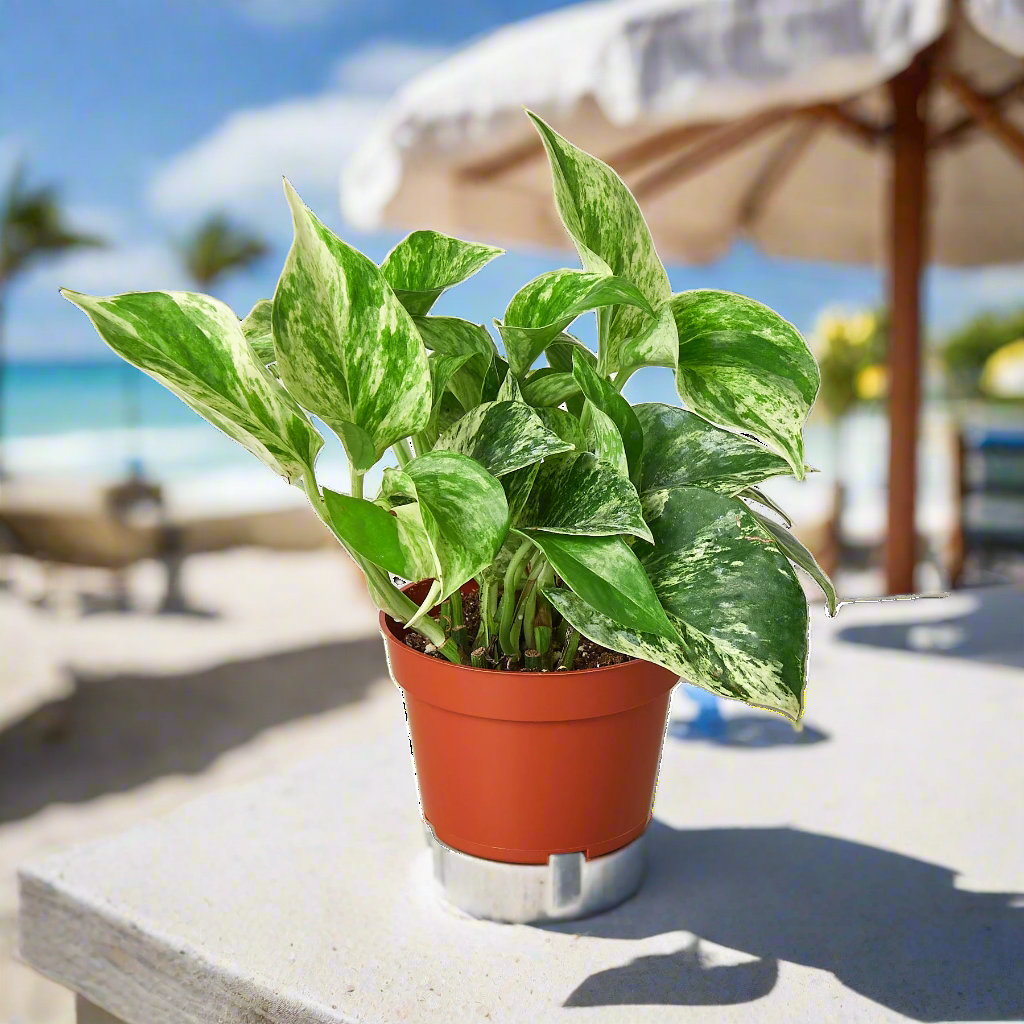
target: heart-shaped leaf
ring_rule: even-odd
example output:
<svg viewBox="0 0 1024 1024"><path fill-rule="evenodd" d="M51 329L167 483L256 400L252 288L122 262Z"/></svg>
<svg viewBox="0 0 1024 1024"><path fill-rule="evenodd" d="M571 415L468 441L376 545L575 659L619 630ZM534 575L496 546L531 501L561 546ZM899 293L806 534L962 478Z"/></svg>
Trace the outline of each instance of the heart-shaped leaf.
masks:
<svg viewBox="0 0 1024 1024"><path fill-rule="evenodd" d="M662 304L654 317L639 334L625 338L621 341L617 356L617 360L621 373L628 377L637 369L647 366L661 366L676 369L679 347L677 330L671 301Z"/></svg>
<svg viewBox="0 0 1024 1024"><path fill-rule="evenodd" d="M821 380L815 359L797 329L769 308L749 298L723 291L699 290L674 294L671 301L679 340L679 356L676 380L679 397L695 412L721 426L753 434L788 462L798 480L805 476L802 430Z"/></svg>
<svg viewBox="0 0 1024 1024"><path fill-rule="evenodd" d="M522 389L524 401L533 407L555 407L580 393L580 387L575 377L571 374L558 371L548 367L542 367L532 372L528 377Z"/></svg>
<svg viewBox="0 0 1024 1024"><path fill-rule="evenodd" d="M587 410L588 425L586 429L587 447L597 458L609 464L625 479L629 479L629 468L620 431L614 421L587 399Z"/></svg>
<svg viewBox="0 0 1024 1024"><path fill-rule="evenodd" d="M426 314L444 291L470 277L495 258L504 253L503 249L465 241L431 230L418 230L410 234L393 248L381 265L380 270L405 308L412 314L418 316Z"/></svg>
<svg viewBox="0 0 1024 1024"><path fill-rule="evenodd" d="M289 183L284 184L293 219L294 238L273 299L273 330L278 370L285 386L305 408L317 415L340 436L356 471L367 471L393 443L425 428L431 411L431 383L425 347L413 321L373 262L335 236L307 209ZM350 449L352 433L347 424L357 426L364 442ZM363 434L371 440L373 457L369 455Z"/></svg>
<svg viewBox="0 0 1024 1024"><path fill-rule="evenodd" d="M533 541L540 549L567 586L585 602L624 626L666 637L677 637L676 631L669 621L638 559L621 537L572 536L517 528L515 532Z"/></svg>
<svg viewBox="0 0 1024 1024"><path fill-rule="evenodd" d="M433 447L442 428L440 423L442 404L446 396L451 397L451 393L446 390L454 375L472 358L471 354L452 356L431 352L428 357L428 364L430 369L432 385L432 397L431 414L426 427L418 436L427 448ZM456 419L462 416L461 406L457 403L458 407Z"/></svg>
<svg viewBox="0 0 1024 1024"><path fill-rule="evenodd" d="M413 459L402 469L385 469L381 495L393 498L397 495L414 499L434 557L434 578L441 583L439 601L444 600L490 563L506 538L509 527L509 510L502 484L474 460L453 452L433 451ZM397 514L414 517L409 505L404 503L393 509Z"/></svg>
<svg viewBox="0 0 1024 1024"><path fill-rule="evenodd" d="M719 428L692 412L660 403L646 403L635 406L634 410L643 431L643 467L640 493L678 486L697 486L727 494L735 494L747 487L773 477L792 474L788 462L760 442Z"/></svg>
<svg viewBox="0 0 1024 1024"><path fill-rule="evenodd" d="M834 584L817 562L813 554L786 528L751 509L751 513L764 530L770 535L779 549L785 556L810 575L818 585L825 596L828 614L831 618L836 615L839 601Z"/></svg>
<svg viewBox="0 0 1024 1024"><path fill-rule="evenodd" d="M569 334L563 333L555 338L545 350L548 363L551 368L561 372L572 373L573 365L573 350L579 350L581 356L596 370L597 357L583 342Z"/></svg>
<svg viewBox="0 0 1024 1024"><path fill-rule="evenodd" d="M384 569L408 581L416 581L434 576L437 568L428 536L415 502L388 511L369 501L343 494L324 488L323 493L326 509L332 525L353 551Z"/></svg>
<svg viewBox="0 0 1024 1024"><path fill-rule="evenodd" d="M631 534L651 542L653 538L642 514L639 498L632 484L612 466L587 451L548 460L542 465L529 499L519 519L521 528L571 535L604 536Z"/></svg>
<svg viewBox="0 0 1024 1024"><path fill-rule="evenodd" d="M609 417L619 430L629 469L629 476L635 485L640 483L644 438L643 431L636 414L628 403L605 378L601 377L578 352L573 351L574 376L586 398Z"/></svg>
<svg viewBox="0 0 1024 1024"><path fill-rule="evenodd" d="M495 325L501 334L512 370L519 375L525 374L545 349L572 321L585 312L607 306L624 304L635 306L654 317L654 310L642 293L627 280L606 274L568 269L546 272L531 281L518 291L507 307L503 321L495 320Z"/></svg>
<svg viewBox="0 0 1024 1024"><path fill-rule="evenodd" d="M60 293L87 315L104 341L120 356L165 386L198 414L238 442L282 477L295 484L310 471L324 441L301 408L266 370L244 336L238 317L224 304L206 295L184 292L141 292L97 298L64 289Z"/></svg>
<svg viewBox="0 0 1024 1024"><path fill-rule="evenodd" d="M476 460L496 478L543 460L547 457L572 450L572 446L547 429L531 407L523 402L504 401L489 403L475 407L441 435L435 445L435 450L457 452Z"/></svg>
<svg viewBox="0 0 1024 1024"><path fill-rule="evenodd" d="M272 330L272 299L260 299L254 305L248 314L241 322L242 333L250 344L257 356L264 365L270 364L276 360Z"/></svg>
<svg viewBox="0 0 1024 1024"><path fill-rule="evenodd" d="M467 411L481 402L483 380L493 357L497 356L497 349L486 327L456 317L438 316L421 316L413 319L426 347L442 355L457 356L467 354L471 357L465 366L453 375L449 382L449 388Z"/></svg>
<svg viewBox="0 0 1024 1024"><path fill-rule="evenodd" d="M533 113L527 112L539 132L547 153L552 173L555 202L563 224L574 241L584 269L601 274L606 267L615 275L631 282L646 298L652 307L657 308L672 295L669 281L639 207L619 175L605 163L571 144ZM613 309L608 324L607 350L601 354L605 372L612 373L619 369L618 352L623 340L643 334L648 314L636 307L621 304Z"/></svg>
<svg viewBox="0 0 1024 1024"><path fill-rule="evenodd" d="M534 408L535 412L547 428L580 451L586 450L587 444L585 436L578 419L566 411L556 407L543 406Z"/></svg>

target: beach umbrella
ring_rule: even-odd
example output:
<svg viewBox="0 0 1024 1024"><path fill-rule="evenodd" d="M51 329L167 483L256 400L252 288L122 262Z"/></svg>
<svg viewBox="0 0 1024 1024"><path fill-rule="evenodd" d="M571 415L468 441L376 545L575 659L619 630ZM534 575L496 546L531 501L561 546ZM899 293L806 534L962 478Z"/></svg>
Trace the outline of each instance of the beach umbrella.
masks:
<svg viewBox="0 0 1024 1024"><path fill-rule="evenodd" d="M888 279L890 412L887 587L893 593L913 590L916 459L920 394L920 276L926 262L962 267L1024 259L1024 65L1024 0L641 0L574 5L497 31L412 80L396 95L375 130L342 171L342 211L356 227L432 228L461 236L528 248L567 248L567 238L556 216L543 148L522 107L534 110L573 143L601 157L619 172L638 199L665 262L706 262L721 256L736 238L747 238L766 253L791 258L885 266Z"/></svg>

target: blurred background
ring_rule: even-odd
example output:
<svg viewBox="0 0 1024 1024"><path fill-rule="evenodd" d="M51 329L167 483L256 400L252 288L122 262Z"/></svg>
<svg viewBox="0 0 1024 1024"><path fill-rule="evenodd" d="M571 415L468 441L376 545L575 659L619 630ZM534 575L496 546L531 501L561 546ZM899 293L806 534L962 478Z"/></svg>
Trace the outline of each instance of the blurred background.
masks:
<svg viewBox="0 0 1024 1024"><path fill-rule="evenodd" d="M373 610L359 580L305 505L304 499L160 386L112 355L83 315L57 294L59 285L94 294L155 289L195 289L225 300L240 316L273 290L292 235L281 175L333 231L378 262L408 229L341 214L339 173L366 139L387 129L395 94L494 29L565 6L548 0L365 3L358 0L97 0L87 3L0 3L0 496L0 925L0 1019L23 1024L70 1019L66 996L13 963L13 864L30 853L115 828L209 786L267 769L330 737L331 718L385 680ZM986 266L928 266L923 276L914 589L977 595L942 618L943 628L863 634L860 641L1024 667L1019 635L1024 542L1024 263L978 261ZM697 261L665 257L673 289L720 288L747 294L780 312L805 334L821 365L822 388L806 429L807 481L773 480L763 488L792 515L796 529L847 598L885 595L890 405L890 318L884 262L816 262L768 255L741 231L726 247ZM484 219L462 236L506 245L509 253L443 297L434 310L490 324L521 285L544 270L579 264L574 253L505 238ZM967 128L988 139L996 91L1020 155L1019 73L992 84ZM669 370L645 370L624 389L630 401L678 402ZM323 484L345 486L346 460L337 440L323 427L327 444L317 466ZM1003 210L1013 238L1024 241L1019 204ZM792 739L754 728L751 745ZM343 651L350 679L339 689L336 670ZM949 118L971 115L969 97ZM592 345L590 323L576 326Z"/></svg>

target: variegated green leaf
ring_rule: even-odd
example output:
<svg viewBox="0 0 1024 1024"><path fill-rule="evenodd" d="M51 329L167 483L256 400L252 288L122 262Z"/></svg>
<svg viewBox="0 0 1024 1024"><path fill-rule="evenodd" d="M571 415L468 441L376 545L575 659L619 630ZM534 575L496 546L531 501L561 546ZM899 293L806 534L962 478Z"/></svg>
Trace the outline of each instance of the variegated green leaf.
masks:
<svg viewBox="0 0 1024 1024"><path fill-rule="evenodd" d="M279 373L290 394L339 434L356 470L365 472L396 441L425 428L431 409L431 386L425 346L411 318L373 262L335 236L308 210L287 181L284 187L292 213L295 235L273 299L273 331ZM352 448L351 424L361 432L360 444ZM365 436L372 442L373 458L368 457Z"/></svg>
<svg viewBox="0 0 1024 1024"><path fill-rule="evenodd" d="M772 520L750 509L754 518L769 535L783 554L812 577L825 595L828 614L831 618L836 615L839 601L835 586L811 553L789 530Z"/></svg>
<svg viewBox="0 0 1024 1024"><path fill-rule="evenodd" d="M580 452L546 461L541 468L529 499L519 519L521 528L572 535L607 536L631 534L653 543L653 538L642 514L639 498L628 478L590 452Z"/></svg>
<svg viewBox="0 0 1024 1024"><path fill-rule="evenodd" d="M348 547L371 562L406 580L415 581L434 576L437 568L431 546L416 503L406 504L392 511L383 510L375 503L324 488L323 493L326 508L333 527L344 539Z"/></svg>
<svg viewBox="0 0 1024 1024"><path fill-rule="evenodd" d="M257 356L264 365L274 362L276 358L272 330L272 299L259 299L241 323L241 329Z"/></svg>
<svg viewBox="0 0 1024 1024"><path fill-rule="evenodd" d="M787 528L792 528L792 519L778 504L759 488L751 486L740 491L737 496L749 502L753 501L770 510L780 517Z"/></svg>
<svg viewBox="0 0 1024 1024"><path fill-rule="evenodd" d="M503 401L489 403L475 407L439 437L434 449L460 453L476 460L496 478L538 462L549 456L572 450L572 446L547 429L531 407L521 402Z"/></svg>
<svg viewBox="0 0 1024 1024"><path fill-rule="evenodd" d="M532 372L524 383L522 391L524 400L531 406L540 407L555 407L580 393L580 387L575 377L571 374L558 371L548 367L542 367Z"/></svg>
<svg viewBox="0 0 1024 1024"><path fill-rule="evenodd" d="M506 401L512 401L523 402L524 400L518 382L514 373L507 373L502 383L497 394L495 401L499 402Z"/></svg>
<svg viewBox="0 0 1024 1024"><path fill-rule="evenodd" d="M635 629L669 637L676 637L676 631L669 621L638 559L621 537L572 536L517 528L515 532L530 539L537 545L566 585L592 607L611 617L616 622Z"/></svg>
<svg viewBox="0 0 1024 1024"><path fill-rule="evenodd" d="M540 134L551 165L555 202L562 221L574 241L585 270L601 273L606 266L613 274L632 282L655 309L670 297L671 291L667 275L655 249L648 227L635 200L617 173L605 163L571 144L534 114L527 111ZM624 339L643 335L648 315L636 307L621 305L612 310L608 326L607 352L602 353L604 370L610 374L619 368L618 351Z"/></svg>
<svg viewBox="0 0 1024 1024"><path fill-rule="evenodd" d="M428 450L436 441L442 428L440 424L442 405L446 395L451 396L446 389L454 375L472 358L471 354L452 356L431 352L428 357L432 386L432 401L430 418L426 427L417 435ZM456 418L462 417L461 406L457 402L458 408Z"/></svg>
<svg viewBox="0 0 1024 1024"><path fill-rule="evenodd" d="M587 409L588 425L586 429L587 447L597 458L609 463L624 480L629 478L629 468L620 431L610 417L587 399Z"/></svg>
<svg viewBox="0 0 1024 1024"><path fill-rule="evenodd" d="M695 412L721 426L753 434L788 462L798 480L805 476L802 431L821 379L813 356L796 328L766 306L743 296L717 290L698 290L674 295L671 300L679 339L679 356L676 380L679 397Z"/></svg>
<svg viewBox="0 0 1024 1024"><path fill-rule="evenodd" d="M516 526L521 518L523 509L530 495L542 463L536 462L531 465L504 475L500 479L508 501L511 526Z"/></svg>
<svg viewBox="0 0 1024 1024"><path fill-rule="evenodd" d="M481 402L483 380L493 357L497 356L497 350L493 340L485 327L456 317L438 316L412 317L427 348L439 354L453 356L467 354L471 357L465 366L455 373L449 382L449 388L467 411Z"/></svg>
<svg viewBox="0 0 1024 1024"><path fill-rule="evenodd" d="M643 431L643 467L640 493L678 486L698 486L730 495L770 478L792 473L788 462L758 441L718 428L694 413L661 403L646 403L635 406L634 410Z"/></svg>
<svg viewBox="0 0 1024 1024"><path fill-rule="evenodd" d="M411 233L391 250L381 265L381 272L407 310L414 315L425 315L445 290L467 279L496 257L503 254L504 250L481 244L463 241L435 231L420 230Z"/></svg>
<svg viewBox="0 0 1024 1024"><path fill-rule="evenodd" d="M585 436L578 419L566 411L556 407L546 406L541 406L533 409L547 428L580 451L586 450L587 444Z"/></svg>
<svg viewBox="0 0 1024 1024"><path fill-rule="evenodd" d="M62 288L61 295L85 312L102 338L117 354L165 386L196 412L238 442L277 473L293 484L310 471L324 441L301 408L265 369L244 336L238 317L224 304L206 295L184 292L141 292L96 298Z"/></svg>
<svg viewBox="0 0 1024 1024"><path fill-rule="evenodd" d="M574 376L586 398L609 417L619 430L629 470L629 477L635 485L640 484L644 438L642 429L635 413L629 404L606 379L600 376L578 352L573 351Z"/></svg>
<svg viewBox="0 0 1024 1024"><path fill-rule="evenodd" d="M597 357L583 342L571 335L562 333L551 342L545 350L546 355L549 366L560 372L572 373L573 365L573 350L579 350L581 355L590 365L596 369Z"/></svg>
<svg viewBox="0 0 1024 1024"><path fill-rule="evenodd" d="M637 307L653 317L654 311L644 295L627 280L606 274L567 269L544 273L523 286L509 302L503 321L495 320L495 324L501 334L512 370L519 375L525 374L545 349L572 321L585 312L603 307L623 304Z"/></svg>
<svg viewBox="0 0 1024 1024"><path fill-rule="evenodd" d="M640 559L673 625L677 628L682 641L670 641L649 631L629 628L575 595L554 588L543 590L553 605L583 635L607 648L661 665L711 692L781 713L796 721L802 713L806 670L808 617L805 597L788 561L760 530L752 514L739 501L698 488L683 487L662 492L661 513L649 519L656 544Z"/></svg>
<svg viewBox="0 0 1024 1024"><path fill-rule="evenodd" d="M654 318L648 321L640 333L622 340L616 357L621 373L627 377L637 369L648 366L661 366L676 369L679 347L678 337L672 305L669 300L661 305Z"/></svg>
<svg viewBox="0 0 1024 1024"><path fill-rule="evenodd" d="M509 510L502 484L473 460L453 452L433 451L413 459L402 469L389 468L384 471L381 495L393 499L398 496L415 498L417 510L405 503L393 508L397 515L415 519L417 512L425 530L434 559L434 576L441 584L440 601L445 599L489 564L505 540L509 529Z"/></svg>
<svg viewBox="0 0 1024 1024"><path fill-rule="evenodd" d="M481 403L494 402L509 371L509 364L496 353L492 358L483 379L481 389Z"/></svg>

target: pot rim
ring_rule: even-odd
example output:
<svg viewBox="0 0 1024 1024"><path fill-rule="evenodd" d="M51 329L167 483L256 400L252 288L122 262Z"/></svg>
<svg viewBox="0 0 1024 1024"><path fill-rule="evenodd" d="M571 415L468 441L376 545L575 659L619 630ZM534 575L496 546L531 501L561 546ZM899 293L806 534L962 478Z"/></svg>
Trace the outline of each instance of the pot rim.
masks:
<svg viewBox="0 0 1024 1024"><path fill-rule="evenodd" d="M630 658L628 661L614 665L600 666L584 669L552 670L546 673L519 670L515 673L463 664L455 664L442 659L444 663L455 669L496 676L506 680L510 674L520 674L528 676L550 675L568 679L620 671L633 664L650 665L663 670L663 666L638 658ZM382 636L386 642L389 633L394 641L404 646L415 658L420 659L426 664L435 664L440 660L404 644L403 638L396 632L396 627L405 629L404 624L399 623L383 610L379 610L379 623ZM424 581L415 581L407 584L399 588L403 593Z"/></svg>

